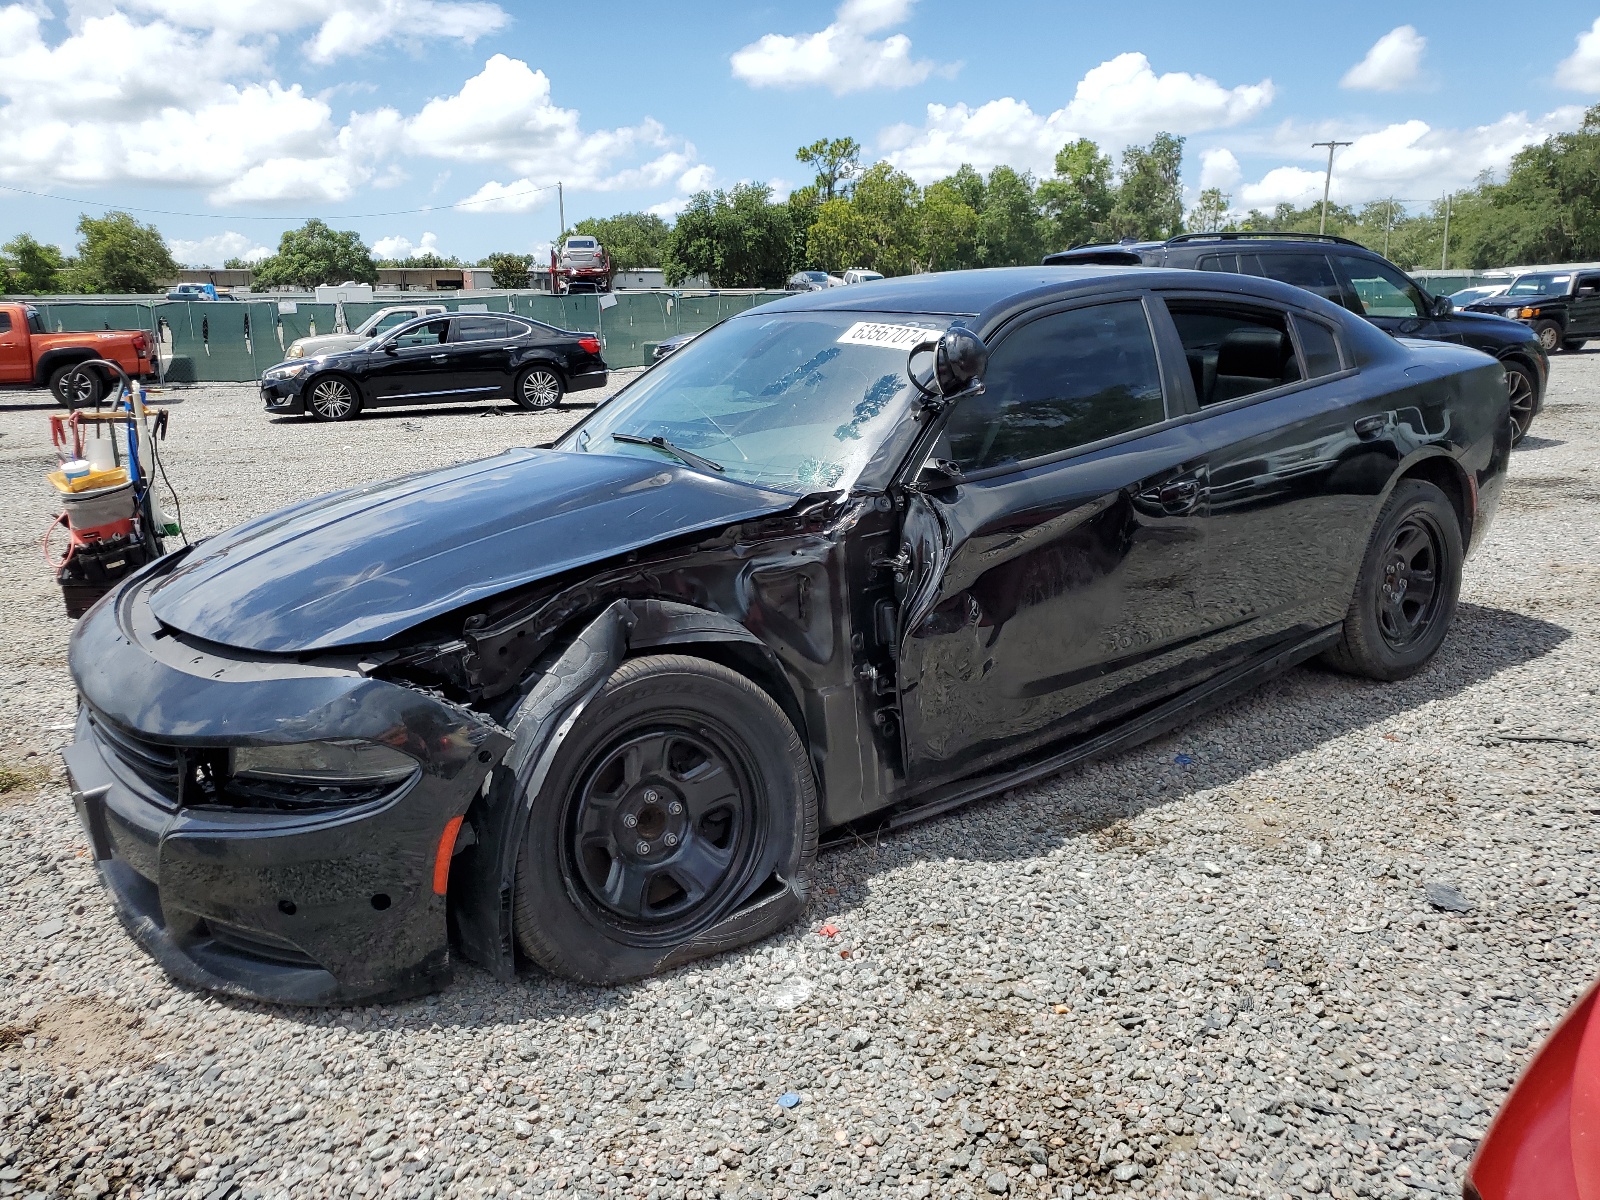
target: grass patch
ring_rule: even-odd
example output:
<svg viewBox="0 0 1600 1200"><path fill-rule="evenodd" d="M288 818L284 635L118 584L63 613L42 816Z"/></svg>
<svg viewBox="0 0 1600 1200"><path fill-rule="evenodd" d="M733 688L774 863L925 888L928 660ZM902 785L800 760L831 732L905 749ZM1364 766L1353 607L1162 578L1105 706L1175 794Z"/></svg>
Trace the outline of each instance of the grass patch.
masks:
<svg viewBox="0 0 1600 1200"><path fill-rule="evenodd" d="M39 786L45 781L47 774L42 768L22 768L0 763L0 796L10 796Z"/></svg>

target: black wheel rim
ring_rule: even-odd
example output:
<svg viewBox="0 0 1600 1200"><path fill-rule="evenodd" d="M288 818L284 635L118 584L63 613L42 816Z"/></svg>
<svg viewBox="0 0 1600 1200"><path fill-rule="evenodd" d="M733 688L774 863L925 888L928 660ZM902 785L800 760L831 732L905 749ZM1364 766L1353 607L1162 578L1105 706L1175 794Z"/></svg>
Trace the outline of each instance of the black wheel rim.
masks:
<svg viewBox="0 0 1600 1200"><path fill-rule="evenodd" d="M1533 416L1534 400L1534 390L1531 380L1520 370L1507 371L1511 419L1513 424L1515 436L1520 439L1526 432Z"/></svg>
<svg viewBox="0 0 1600 1200"><path fill-rule="evenodd" d="M1428 514L1419 512L1408 516L1393 533L1382 557L1383 571L1376 597L1378 624L1386 643L1393 649L1402 650L1417 644L1431 631L1441 608L1444 541L1441 529Z"/></svg>
<svg viewBox="0 0 1600 1200"><path fill-rule="evenodd" d="M319 416L332 420L342 419L350 414L353 404L353 397L349 387L339 380L323 380L317 384L312 393L312 407Z"/></svg>
<svg viewBox="0 0 1600 1200"><path fill-rule="evenodd" d="M529 407L542 408L554 405L559 399L561 394L559 381L548 371L537 370L528 373L523 382L522 393L525 402Z"/></svg>
<svg viewBox="0 0 1600 1200"><path fill-rule="evenodd" d="M632 730L605 744L591 757L568 808L563 858L569 886L603 920L638 940L672 940L718 913L721 902L745 881L756 840L754 779L732 739L696 719L694 729L673 723Z"/></svg>

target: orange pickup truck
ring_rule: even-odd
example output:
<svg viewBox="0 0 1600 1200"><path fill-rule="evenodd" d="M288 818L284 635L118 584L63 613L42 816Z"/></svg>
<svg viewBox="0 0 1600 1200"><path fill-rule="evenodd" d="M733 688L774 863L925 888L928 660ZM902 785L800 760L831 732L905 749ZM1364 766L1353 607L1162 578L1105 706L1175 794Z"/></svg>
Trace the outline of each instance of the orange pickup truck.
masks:
<svg viewBox="0 0 1600 1200"><path fill-rule="evenodd" d="M101 358L117 363L130 377L151 375L157 368L148 336L140 331L103 331L72 333L48 333L35 307L16 302L0 302L0 387L48 387L57 402L70 409L93 403L110 391L114 377L101 367L73 376L73 367L87 360Z"/></svg>

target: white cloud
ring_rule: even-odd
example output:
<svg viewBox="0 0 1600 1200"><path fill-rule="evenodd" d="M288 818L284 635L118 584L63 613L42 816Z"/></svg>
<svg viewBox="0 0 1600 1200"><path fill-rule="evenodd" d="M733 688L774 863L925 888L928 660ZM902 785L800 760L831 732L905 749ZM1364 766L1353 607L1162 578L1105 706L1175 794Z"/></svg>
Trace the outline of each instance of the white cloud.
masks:
<svg viewBox="0 0 1600 1200"><path fill-rule="evenodd" d="M1421 64L1427 41L1412 25L1404 25L1394 29L1379 39L1360 62L1351 67L1341 80L1342 88L1382 91L1399 91L1416 82L1421 72Z"/></svg>
<svg viewBox="0 0 1600 1200"><path fill-rule="evenodd" d="M175 259L190 267L203 267L220 268L228 259L239 258L249 262L257 262L275 253L272 248L257 243L256 239L232 230L195 240L171 239L169 245Z"/></svg>
<svg viewBox="0 0 1600 1200"><path fill-rule="evenodd" d="M648 207L643 211L669 221L674 219L687 207L690 198L686 196L676 196Z"/></svg>
<svg viewBox="0 0 1600 1200"><path fill-rule="evenodd" d="M678 190L685 193L693 193L708 189L711 185L715 177L715 172L711 167L705 164L699 164L684 172L679 178L676 185Z"/></svg>
<svg viewBox="0 0 1600 1200"><path fill-rule="evenodd" d="M504 185L491 179L458 204L467 211L477 213L525 213L544 206L556 194L553 187L537 183L526 176Z"/></svg>
<svg viewBox="0 0 1600 1200"><path fill-rule="evenodd" d="M929 104L923 127L904 125L886 130L879 139L891 162L923 183L947 175L965 161L984 171L1000 163L1045 174L1053 168L1054 155L1064 143L1086 135L1110 144L1109 148L1144 139L1163 129L1180 135L1235 125L1260 114L1271 102L1275 92L1271 80L1228 88L1207 77L1178 71L1158 76L1143 53L1124 53L1093 68L1079 82L1071 103L1042 117L1025 102L1007 96L979 106Z"/></svg>
<svg viewBox="0 0 1600 1200"><path fill-rule="evenodd" d="M474 0L125 0L127 6L156 16L173 25L215 32L231 39L271 39L313 27L316 31L301 44L311 61L326 63L391 42L416 45L428 40L447 39L473 44L478 38L503 30L511 18L497 4ZM182 79L182 73L173 72L174 79Z"/></svg>
<svg viewBox="0 0 1600 1200"><path fill-rule="evenodd" d="M1219 188L1225 192L1236 186L1243 176L1240 162L1230 150L1222 148L1204 150L1201 155L1201 171L1199 185L1202 189Z"/></svg>
<svg viewBox="0 0 1600 1200"><path fill-rule="evenodd" d="M937 67L931 60L913 60L910 39L902 33L875 40L871 35L905 22L916 0L848 0L837 9L834 21L818 32L794 36L769 33L738 50L729 58L734 76L755 87L787 87L825 86L837 95L875 88L904 88L924 81Z"/></svg>
<svg viewBox="0 0 1600 1200"><path fill-rule="evenodd" d="M402 260L416 258L430 254L441 254L436 235L432 232L424 232L419 242L415 243L403 235L393 235L376 240L371 247L374 258Z"/></svg>
<svg viewBox="0 0 1600 1200"><path fill-rule="evenodd" d="M1399 122L1354 137L1352 145L1338 152L1334 161L1331 195L1335 202L1355 204L1391 196L1404 201L1421 202L1447 191L1468 186L1484 171L1503 173L1518 150L1575 126L1582 117L1582 109L1570 105L1534 119L1523 113L1511 113L1491 123L1467 129L1436 129L1420 119ZM1246 207L1269 207L1282 201L1302 205L1321 196L1324 171L1320 168L1283 165L1268 171L1260 180L1242 186L1237 200ZM1295 147L1295 157L1309 158L1316 133L1286 124L1274 133L1281 148Z"/></svg>
<svg viewBox="0 0 1600 1200"><path fill-rule="evenodd" d="M1573 54L1559 63L1556 70L1555 79L1559 86L1579 91L1595 93L1600 91L1600 18L1597 18L1590 29L1580 34Z"/></svg>

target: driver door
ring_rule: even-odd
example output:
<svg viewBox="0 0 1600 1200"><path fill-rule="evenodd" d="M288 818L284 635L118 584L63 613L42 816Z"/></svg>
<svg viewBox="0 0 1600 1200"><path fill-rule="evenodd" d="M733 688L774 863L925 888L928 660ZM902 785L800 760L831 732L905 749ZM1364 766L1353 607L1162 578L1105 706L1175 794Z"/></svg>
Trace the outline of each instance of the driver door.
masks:
<svg viewBox="0 0 1600 1200"><path fill-rule="evenodd" d="M373 399L380 404L427 400L449 385L445 382L448 372L447 338L450 319L442 317L401 331L384 341L372 355L369 376Z"/></svg>
<svg viewBox="0 0 1600 1200"><path fill-rule="evenodd" d="M1428 297L1403 273L1383 262L1356 255L1332 255L1333 261L1358 301L1357 313L1393 336L1459 342L1463 337L1451 329L1449 323L1437 320L1430 315Z"/></svg>
<svg viewBox="0 0 1600 1200"><path fill-rule="evenodd" d="M1138 295L1036 315L1004 335L991 354L984 394L957 401L932 456L959 465L964 476L954 488L915 495L906 528L915 562L904 610L899 674L907 763L913 786L929 786L991 768L1050 742L1079 733L1189 685L1204 670L1207 466L1181 417L1176 355L1158 356L1145 299Z"/></svg>

